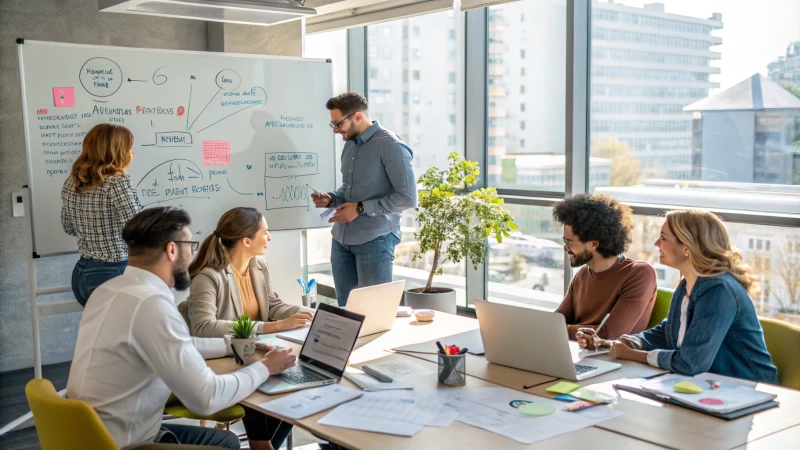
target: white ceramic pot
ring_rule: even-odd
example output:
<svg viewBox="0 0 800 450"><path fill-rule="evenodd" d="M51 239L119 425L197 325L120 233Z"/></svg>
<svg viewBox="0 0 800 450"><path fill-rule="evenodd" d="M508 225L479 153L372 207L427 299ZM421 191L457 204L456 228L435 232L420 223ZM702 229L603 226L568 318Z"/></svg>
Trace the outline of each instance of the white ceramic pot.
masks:
<svg viewBox="0 0 800 450"><path fill-rule="evenodd" d="M256 354L256 343L259 337L253 336L253 337L246 339L231 338L231 343L234 353L234 358L238 364L246 366L260 360Z"/></svg>

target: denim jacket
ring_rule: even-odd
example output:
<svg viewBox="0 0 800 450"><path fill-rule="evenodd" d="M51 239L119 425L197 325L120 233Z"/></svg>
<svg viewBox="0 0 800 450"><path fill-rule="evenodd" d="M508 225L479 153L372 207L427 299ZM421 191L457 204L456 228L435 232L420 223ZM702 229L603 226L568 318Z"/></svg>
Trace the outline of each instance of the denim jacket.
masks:
<svg viewBox="0 0 800 450"><path fill-rule="evenodd" d="M777 371L767 350L763 333L752 302L746 290L732 275L726 273L717 277L698 277L689 299L686 331L680 348L676 347L680 327L681 303L686 294L686 281L682 281L673 295L668 316L662 323L637 335L642 341L643 351L662 350L658 355L658 367L669 371L686 375L708 372L761 382L777 384Z"/></svg>

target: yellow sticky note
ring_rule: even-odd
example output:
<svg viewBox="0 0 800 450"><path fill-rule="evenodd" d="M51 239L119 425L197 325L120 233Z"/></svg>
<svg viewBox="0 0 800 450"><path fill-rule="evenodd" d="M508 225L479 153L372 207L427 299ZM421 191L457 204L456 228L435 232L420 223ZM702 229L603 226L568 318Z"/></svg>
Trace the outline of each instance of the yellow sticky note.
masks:
<svg viewBox="0 0 800 450"><path fill-rule="evenodd" d="M595 392L584 388L579 389L574 391L569 394L572 396L584 400L595 402L596 398Z"/></svg>
<svg viewBox="0 0 800 450"><path fill-rule="evenodd" d="M686 381L682 381L674 385L674 391L679 393L694 394L699 394L703 392L703 389L696 385L690 382Z"/></svg>
<svg viewBox="0 0 800 450"><path fill-rule="evenodd" d="M563 381L555 384L547 388L546 391L548 392L560 394L568 394L577 389L581 388L581 386L569 382Z"/></svg>

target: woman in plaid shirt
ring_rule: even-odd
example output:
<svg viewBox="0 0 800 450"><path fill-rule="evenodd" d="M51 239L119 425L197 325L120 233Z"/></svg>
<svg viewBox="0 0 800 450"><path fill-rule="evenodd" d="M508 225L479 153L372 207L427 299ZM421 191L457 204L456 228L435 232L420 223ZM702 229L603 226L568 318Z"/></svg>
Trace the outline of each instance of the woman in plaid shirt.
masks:
<svg viewBox="0 0 800 450"><path fill-rule="evenodd" d="M127 248L121 236L122 228L129 219L142 209L136 192L125 170L129 167L134 155L132 150L134 139L130 130L122 126L113 124L98 124L83 139L82 152L73 164L71 174L65 182L61 192L62 202L61 220L65 232L77 238L78 248L81 256L73 271L72 280L72 290L77 300L84 306L94 289L106 281L123 273L127 265Z"/></svg>

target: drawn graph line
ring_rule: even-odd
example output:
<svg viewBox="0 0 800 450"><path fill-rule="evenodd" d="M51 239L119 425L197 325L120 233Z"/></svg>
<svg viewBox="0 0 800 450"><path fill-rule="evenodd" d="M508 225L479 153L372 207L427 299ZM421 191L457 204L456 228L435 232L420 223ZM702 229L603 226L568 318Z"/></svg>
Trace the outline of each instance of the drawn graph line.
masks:
<svg viewBox="0 0 800 450"><path fill-rule="evenodd" d="M281 190L279 194L272 198L276 200L281 200L285 202L291 202L305 200L308 198L310 189L307 185L289 185Z"/></svg>
<svg viewBox="0 0 800 450"><path fill-rule="evenodd" d="M190 84L190 92L187 110L186 117L186 129L188 132L189 128L189 119L191 111L191 106L192 92L193 86L194 85Z"/></svg>
<svg viewBox="0 0 800 450"><path fill-rule="evenodd" d="M243 195L253 195L253 193L246 193L240 192L233 188L228 178L226 178L226 180L228 184L231 189L232 190L238 194Z"/></svg>
<svg viewBox="0 0 800 450"><path fill-rule="evenodd" d="M187 169L193 172L198 175L200 175L200 172L199 172L195 170L190 167L187 167Z"/></svg>
<svg viewBox="0 0 800 450"><path fill-rule="evenodd" d="M193 161L187 159L177 158L175 159L167 160L156 166L145 174L136 185L137 187L154 171L162 166L166 164L170 164L174 162L183 162L187 163L187 169L189 165L197 167ZM200 173L201 178L202 180L202 173Z"/></svg>
<svg viewBox="0 0 800 450"><path fill-rule="evenodd" d="M213 101L222 89L218 87L218 90L201 111L191 124L187 130L190 130L199 118L204 113L207 108Z"/></svg>

